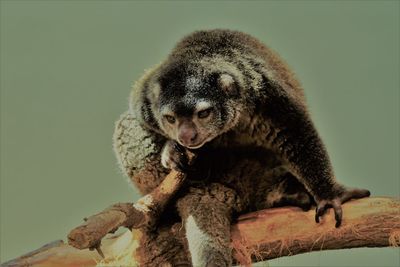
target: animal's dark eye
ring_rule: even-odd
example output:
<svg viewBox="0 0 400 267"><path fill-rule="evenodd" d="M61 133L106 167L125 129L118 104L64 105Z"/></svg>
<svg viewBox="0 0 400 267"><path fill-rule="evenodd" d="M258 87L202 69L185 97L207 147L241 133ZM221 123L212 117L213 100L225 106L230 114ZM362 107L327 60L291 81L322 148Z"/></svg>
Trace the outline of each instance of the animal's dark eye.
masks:
<svg viewBox="0 0 400 267"><path fill-rule="evenodd" d="M212 108L209 108L198 112L198 117L201 118L205 118L209 116L212 110Z"/></svg>
<svg viewBox="0 0 400 267"><path fill-rule="evenodd" d="M174 124L176 120L175 117L174 117L170 115L164 115L165 119L171 124Z"/></svg>

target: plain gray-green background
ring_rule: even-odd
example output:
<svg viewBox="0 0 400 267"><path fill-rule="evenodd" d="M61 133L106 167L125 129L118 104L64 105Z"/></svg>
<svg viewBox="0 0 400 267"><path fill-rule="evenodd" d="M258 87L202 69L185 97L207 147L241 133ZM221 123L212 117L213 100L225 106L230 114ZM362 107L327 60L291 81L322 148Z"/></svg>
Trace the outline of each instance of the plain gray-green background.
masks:
<svg viewBox="0 0 400 267"><path fill-rule="evenodd" d="M132 82L140 76L144 69L161 61L179 38L193 30L218 27L242 30L254 35L279 52L295 70L303 84L313 118L330 154L338 179L347 185L369 188L374 196L399 196L399 1L393 1L224 1L182 2L94 1L3 1L1 3L1 222L1 263L56 239L64 239L69 230L81 222L82 218L119 201L135 201L138 197L137 191L132 191L119 171L112 151L111 140L114 121L127 107L127 99ZM318 252L269 261L270 266L395 266L400 264L398 249L357 249L342 251Z"/></svg>

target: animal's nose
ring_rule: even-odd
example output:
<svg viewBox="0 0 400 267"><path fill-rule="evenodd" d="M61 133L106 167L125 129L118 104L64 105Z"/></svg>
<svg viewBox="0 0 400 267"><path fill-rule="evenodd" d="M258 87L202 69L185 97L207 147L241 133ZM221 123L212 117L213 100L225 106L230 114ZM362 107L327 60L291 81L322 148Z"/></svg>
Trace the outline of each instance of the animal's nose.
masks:
<svg viewBox="0 0 400 267"><path fill-rule="evenodd" d="M197 131L192 127L182 126L179 132L178 137L179 141L184 145L192 145L196 139L197 135Z"/></svg>

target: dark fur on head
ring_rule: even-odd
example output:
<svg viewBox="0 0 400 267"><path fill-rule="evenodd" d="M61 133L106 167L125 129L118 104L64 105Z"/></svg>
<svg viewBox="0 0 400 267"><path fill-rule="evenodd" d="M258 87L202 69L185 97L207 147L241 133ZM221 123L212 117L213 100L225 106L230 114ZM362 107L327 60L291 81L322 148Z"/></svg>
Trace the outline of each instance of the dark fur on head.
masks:
<svg viewBox="0 0 400 267"><path fill-rule="evenodd" d="M240 92L243 91L240 84L235 77L235 73L222 69L210 71L204 62L193 60L185 60L178 62L172 62L159 68L156 75L149 77L148 81L143 84L140 104L141 108L140 113L144 121L153 129L167 137L178 142L182 145L191 148L198 148L235 126L239 120L243 105Z"/></svg>

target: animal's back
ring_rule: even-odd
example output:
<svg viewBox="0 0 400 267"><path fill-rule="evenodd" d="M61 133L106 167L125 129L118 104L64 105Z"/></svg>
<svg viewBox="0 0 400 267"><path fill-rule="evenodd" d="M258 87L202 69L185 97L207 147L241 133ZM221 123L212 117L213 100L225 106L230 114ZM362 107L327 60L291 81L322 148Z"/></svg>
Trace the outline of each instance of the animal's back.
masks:
<svg viewBox="0 0 400 267"><path fill-rule="evenodd" d="M170 59L182 61L193 61L200 60L205 57L215 57L222 56L224 59L229 60L238 65L238 66L243 73L249 72L249 68L260 73L264 73L273 80L283 86L294 90L300 96L304 98L303 90L300 83L284 60L275 52L253 36L239 31L220 29L204 30L194 32L181 39L169 55Z"/></svg>

